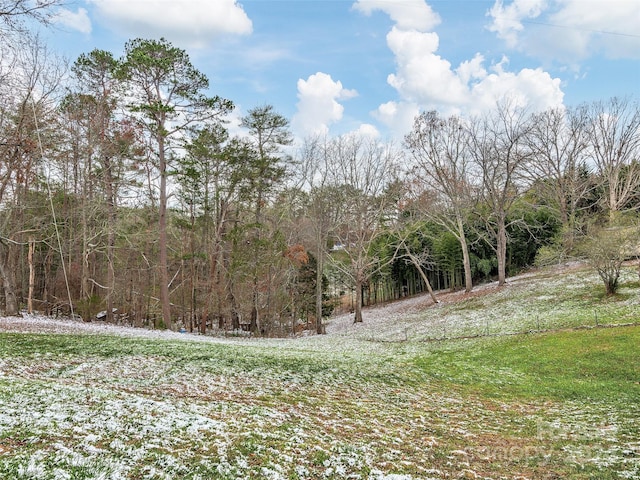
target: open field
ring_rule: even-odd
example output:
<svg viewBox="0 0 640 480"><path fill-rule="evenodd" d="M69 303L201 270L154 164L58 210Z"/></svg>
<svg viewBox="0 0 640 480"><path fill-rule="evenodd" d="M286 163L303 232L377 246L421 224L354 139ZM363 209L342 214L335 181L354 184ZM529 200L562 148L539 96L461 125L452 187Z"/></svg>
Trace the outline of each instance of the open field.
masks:
<svg viewBox="0 0 640 480"><path fill-rule="evenodd" d="M287 339L213 338L38 318L0 319L0 479L344 479L593 479L640 478L640 288L635 270L626 270L619 295L607 299L593 274L575 265L569 268L536 271L513 279L507 287L483 286L471 295L446 294L436 307L425 296L365 311L365 324L353 326L348 317L332 318L327 335Z"/></svg>

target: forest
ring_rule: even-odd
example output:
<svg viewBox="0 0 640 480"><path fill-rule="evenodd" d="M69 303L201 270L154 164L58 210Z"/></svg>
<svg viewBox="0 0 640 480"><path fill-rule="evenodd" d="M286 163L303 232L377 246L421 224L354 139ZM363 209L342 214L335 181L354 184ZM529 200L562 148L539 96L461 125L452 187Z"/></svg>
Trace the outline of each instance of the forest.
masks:
<svg viewBox="0 0 640 480"><path fill-rule="evenodd" d="M472 289L479 283L495 280L502 286L509 276L533 265L558 263L573 258L588 258L600 275L607 293L614 293L621 262L637 255L637 210L640 203L640 106L636 98L612 98L586 104L537 112L524 108L522 99L506 96L489 111L476 117L446 116L434 111L420 113L401 143L355 134L294 139L288 120L267 103L251 108L241 120L242 135L230 134L229 116L234 101L209 94L209 79L192 64L187 52L162 39L133 39L126 43L121 59L102 49L85 53L66 67L38 38L21 39L18 44L2 43L0 69L0 305L6 316L35 311L138 326L199 332L286 336L307 330L323 333L323 319L337 311L352 311L355 323L364 321L362 307L428 291L437 303L437 289Z"/></svg>

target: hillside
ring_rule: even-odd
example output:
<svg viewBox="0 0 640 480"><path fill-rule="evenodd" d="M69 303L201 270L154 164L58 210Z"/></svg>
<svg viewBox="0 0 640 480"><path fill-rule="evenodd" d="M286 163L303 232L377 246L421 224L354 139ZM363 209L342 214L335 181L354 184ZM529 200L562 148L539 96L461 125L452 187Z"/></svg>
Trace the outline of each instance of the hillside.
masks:
<svg viewBox="0 0 640 480"><path fill-rule="evenodd" d="M512 278L505 288L490 284L477 287L471 294L441 292L438 306L421 296L366 310L364 324L354 325L348 315L330 319L326 335L284 339L220 338L33 317L0 319L0 478L67 479L189 479L230 478L313 479L317 478L412 479L488 478L533 479L554 478L589 479L638 478L640 474L640 329L637 325L640 291L636 269L626 269L619 295L605 298L598 278L578 264L536 271Z"/></svg>
<svg viewBox="0 0 640 480"><path fill-rule="evenodd" d="M623 272L619 295L609 298L605 297L602 282L596 274L580 263L572 263L552 268L538 269L510 278L506 286L500 287L493 283L477 286L467 295L464 291L450 292L438 292L439 304L434 305L429 296L423 295L379 307L370 308L366 313L364 325L354 325L347 315L330 321L327 331L330 335L348 335L363 339L386 341L399 340L422 341L465 336L500 335L572 327L632 323L637 321L640 304L640 291L637 272L630 264Z"/></svg>
<svg viewBox="0 0 640 480"><path fill-rule="evenodd" d="M365 309L363 324L354 324L350 314L340 315L327 320L327 336L302 337L296 340L299 346L320 345L326 342L333 344L335 337L350 339L357 343L364 341L392 342L397 341L421 342L462 337L507 335L572 327L590 327L608 325L620 325L637 322L640 315L640 285L636 269L630 264L622 273L619 295L609 298L605 296L602 283L596 274L580 263L572 263L554 267L538 269L509 278L506 286L499 288L495 282L474 287L472 293L443 291L436 292L440 303L434 305L430 297L425 294ZM246 341L246 338L226 337L220 338L157 330L138 329L112 325L101 322L86 323L62 318L58 319L26 314L24 318L0 318L0 329L30 332L108 334L136 337L212 342L229 341L236 343ZM291 339L260 339L262 343L291 343Z"/></svg>

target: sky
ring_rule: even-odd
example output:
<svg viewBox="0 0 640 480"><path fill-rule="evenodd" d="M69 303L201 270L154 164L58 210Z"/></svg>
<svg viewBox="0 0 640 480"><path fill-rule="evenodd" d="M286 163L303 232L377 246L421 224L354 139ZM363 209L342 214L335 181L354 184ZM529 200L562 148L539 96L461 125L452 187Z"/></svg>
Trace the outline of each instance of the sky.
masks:
<svg viewBox="0 0 640 480"><path fill-rule="evenodd" d="M49 45L72 61L95 48L109 51L119 58L128 39L163 37L187 52L194 66L210 79L210 94L230 99L235 103L234 119L245 115L249 109L267 104L290 120L291 130L298 139L315 134L338 135L354 131L387 139L401 139L409 130L418 112L435 109L443 115L476 115L491 108L506 95L534 110L628 96L640 99L640 0L243 0L68 0L55 16L55 28L47 31Z"/></svg>

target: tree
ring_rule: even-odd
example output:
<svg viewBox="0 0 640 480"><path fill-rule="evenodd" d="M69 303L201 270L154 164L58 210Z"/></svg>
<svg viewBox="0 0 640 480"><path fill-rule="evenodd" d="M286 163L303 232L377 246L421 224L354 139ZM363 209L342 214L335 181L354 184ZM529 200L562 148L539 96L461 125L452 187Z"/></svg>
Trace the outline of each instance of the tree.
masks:
<svg viewBox="0 0 640 480"><path fill-rule="evenodd" d="M617 292L619 285L619 279L623 263L633 252L637 247L638 227L622 226L612 226L604 228L593 225L587 237L582 246L583 251L589 263L597 272L604 284L606 295L613 295Z"/></svg>
<svg viewBox="0 0 640 480"><path fill-rule="evenodd" d="M71 67L77 81L78 93L69 95L63 105L70 121L66 125L79 124L84 131L86 146L86 154L91 176L100 181L106 215L106 244L105 253L107 264L106 299L106 318L109 322L113 320L114 300L116 288L115 259L117 216L119 193L126 157L132 157L132 146L135 140L135 136L126 122L117 119L116 114L120 100L118 92L120 86L115 76L118 63L111 53L103 50L94 50L87 54L82 54Z"/></svg>
<svg viewBox="0 0 640 480"><path fill-rule="evenodd" d="M128 88L129 108L136 115L136 120L150 136L156 147L155 153L159 178L159 195L158 218L159 237L158 242L160 294L163 321L167 328L172 328L172 322L169 293L169 274L167 240L167 201L168 197L167 180L170 171L168 167L172 157L171 152L179 137L192 125L216 118L230 111L233 107L231 101L217 97L208 97L203 93L209 86L209 82L205 75L194 67L185 51L173 46L166 39L155 40L135 39L128 42L125 47L125 53L118 70L118 77L125 82Z"/></svg>
<svg viewBox="0 0 640 480"><path fill-rule="evenodd" d="M186 145L186 156L180 160L180 171L176 174L181 188L179 194L194 212L193 215L202 218L199 234L205 247L209 261L209 269L207 279L207 298L199 327L202 334L206 333L206 323L210 313L214 313L218 320L219 327L223 328L227 309L230 309L233 329L240 329L239 313L235 300L235 289L230 270L231 244L228 237L232 228L231 224L238 221L237 216L244 186L248 176L247 166L251 157L255 155L253 147L248 141L237 137L230 139L227 131L221 123L211 123L195 130L193 138Z"/></svg>
<svg viewBox="0 0 640 480"><path fill-rule="evenodd" d="M0 24L4 28L0 27L0 36L4 33L21 32L24 28L24 22L31 20L44 24L49 24L54 13L54 7L63 6L67 0L0 0Z"/></svg>
<svg viewBox="0 0 640 480"><path fill-rule="evenodd" d="M614 97L607 102L601 101L593 104L590 113L590 123L591 153L595 162L597 171L603 179L606 190L606 197L604 201L609 211L610 220L614 221L618 212L622 210L637 193L640 183L640 105L637 101L633 102L627 99L620 99ZM639 204L632 207L636 209L640 208Z"/></svg>
<svg viewBox="0 0 640 480"><path fill-rule="evenodd" d="M581 106L577 108L555 108L534 115L532 122L532 129L528 137L532 155L531 160L525 165L526 173L547 205L556 211L562 223L565 233L565 247L572 249L576 228L577 217L581 209L590 206L585 200L594 187L585 173L588 156L589 134L587 127L587 107Z"/></svg>
<svg viewBox="0 0 640 480"><path fill-rule="evenodd" d="M55 99L63 70L55 56L50 56L45 46L35 37L20 45L13 58L15 68L8 73L0 84L0 207L3 211L0 227L0 274L5 294L5 314L10 315L19 315L19 305L15 278L19 271L20 249L25 231L22 215L26 205L29 191L37 181L43 152L48 145L48 141L53 134L53 116L55 109Z"/></svg>
<svg viewBox="0 0 640 480"><path fill-rule="evenodd" d="M476 202L476 190L473 185L471 158L468 151L469 139L469 132L460 118L453 116L442 120L435 111L422 113L415 119L412 132L404 140L416 163L410 173L410 184L418 186L418 192L413 192L416 197L412 207L419 210L421 214L443 226L458 240L462 251L465 285L465 292L472 291L472 280L471 265L465 230L466 217ZM418 198L425 192L427 196L422 203Z"/></svg>
<svg viewBox="0 0 640 480"><path fill-rule="evenodd" d="M316 265L315 292L315 309L316 333L321 334L327 333L323 324L324 298L324 271L327 260L329 239L337 227L341 208L341 188L331 181L333 166L331 155L331 142L325 137L316 136L305 139L300 154L304 180L304 190L309 193L305 196L305 210L303 227L307 234L306 238L314 257Z"/></svg>
<svg viewBox="0 0 640 480"><path fill-rule="evenodd" d="M263 220L263 208L268 197L283 179L286 172L285 159L281 148L291 144L292 140L288 120L276 112L270 104L251 109L242 119L241 126L248 129L250 139L255 149L256 155L252 157L253 161L247 165L247 182L244 190L253 201L254 209L254 222L252 244L256 250L253 264L252 306L250 320L250 330L255 333L258 329L259 299L258 281L259 277L259 249L265 247L262 231L264 227Z"/></svg>
<svg viewBox="0 0 640 480"><path fill-rule="evenodd" d="M363 290L370 277L394 259L384 261L371 250L379 237L385 234L390 224L395 222L397 214L398 195L396 178L400 154L389 144L380 144L374 139L356 135L346 135L330 141L328 157L331 167L331 183L340 195L334 200L338 203L339 219L334 235L340 250L330 257L333 264L350 278L355 289L354 323L362 322ZM340 256L346 260L341 262Z"/></svg>
<svg viewBox="0 0 640 480"><path fill-rule="evenodd" d="M189 250L187 257L191 268L191 313L189 325L190 330L197 311L198 291L198 277L197 266L205 255L209 256L210 267L206 286L208 297L204 302L204 310L201 314L198 328L201 334L206 334L208 314L220 300L219 292L215 288L219 283L219 272L218 266L222 227L225 221L227 210L221 200L220 176L224 163L220 154L228 135L226 130L220 123L214 123L193 130L191 139L185 145L185 155L176 159L176 177L178 188L177 196L188 216Z"/></svg>
<svg viewBox="0 0 640 480"><path fill-rule="evenodd" d="M523 189L523 185L519 184L522 174L522 168L531 155L531 151L527 144L526 140L531 128L530 118L524 109L517 107L510 101L497 104L496 109L471 123L470 140L470 152L481 176L483 200L488 208L484 217L484 223L491 236L491 244L496 253L498 264L498 283L503 286L506 282L507 238L507 216Z"/></svg>

